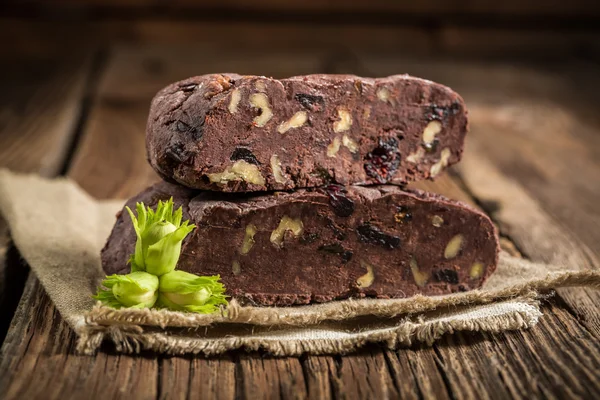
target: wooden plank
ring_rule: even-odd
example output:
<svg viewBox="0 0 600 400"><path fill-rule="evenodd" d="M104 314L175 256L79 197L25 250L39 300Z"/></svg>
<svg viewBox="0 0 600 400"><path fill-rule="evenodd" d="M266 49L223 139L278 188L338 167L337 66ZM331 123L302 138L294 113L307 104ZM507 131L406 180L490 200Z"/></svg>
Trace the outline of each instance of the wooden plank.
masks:
<svg viewBox="0 0 600 400"><path fill-rule="evenodd" d="M113 48L111 52L111 60L106 74L100 85L99 92L101 96L114 98L144 100L148 106L149 101L157 92L169 83L192 76L222 71L233 71L243 74L255 74L271 76L286 76L313 73L320 69L322 58L318 52L310 51L287 52L282 54L274 54L267 51L256 53L251 51L242 53L217 51L197 46L167 46L163 45L133 46L124 45Z"/></svg>
<svg viewBox="0 0 600 400"><path fill-rule="evenodd" d="M340 358L338 370L340 384L338 388L339 390L336 394L336 398L351 398L355 397L365 399L391 399L399 397L398 389L395 385L395 381L391 374L387 364L384 351L379 348L375 348L371 351L360 351ZM410 387L414 390L415 386L414 384Z"/></svg>
<svg viewBox="0 0 600 400"><path fill-rule="evenodd" d="M236 381L234 396L249 397L259 392L275 397L290 395L301 397L324 390L334 396L393 396L399 394L417 397L457 397L462 394L479 395L495 390L499 395L532 392L535 382L522 379L523 363L528 361L527 368L535 368L536 376L543 386L540 390L546 397L554 393L587 394L599 392L592 367L600 361L595 334L581 325L574 316L564 311L551 309L544 321L543 330L518 333L525 340L506 343L511 334L489 335L490 342L483 342L480 334L446 338L436 347L398 351L398 362L381 349L369 349L358 355L339 357L308 357L303 361L295 358L273 359L254 354L239 356L239 361L224 361L219 366L227 377L226 382ZM90 358L73 356L72 351L73 336L64 323L54 315L47 299L36 299L38 305L23 310L40 310L39 319L25 318L26 323L11 331L11 365L3 360L3 382L11 382L6 387L11 396L46 394L35 386L57 396L75 388L82 389L81 393L96 393L112 379L123 379L128 391L154 397L180 392L188 380L188 393L193 394L198 381L187 358L158 359L152 356L130 357L101 352L95 359L94 370L89 370ZM76 178L100 196L127 195L135 188L128 181L132 177L118 178L119 184L113 185L106 182L114 165L102 161L102 149L115 143L130 149L138 148L143 129L141 106L148 98L132 98L122 102L121 107L111 106L118 95L109 95L97 99L96 123L90 123L74 164L73 175L90 168ZM429 188L456 198L469 199L456 182L447 178ZM142 158L132 155L133 161L125 161L123 170L132 170L131 176L140 175L142 180L147 179L138 164ZM220 387L220 375L204 373L202 387ZM571 374L560 369L561 363L571 363L574 354L583 356ZM500 363L490 363L490 355L501 352L506 357ZM40 383L27 388L22 380L11 380L15 375ZM510 351L531 354L524 362L511 355ZM110 365L113 373L107 378L101 365ZM38 325L48 327L40 330L40 335L28 336L27 332L38 332ZM560 385L571 385L570 392L560 391ZM396 374L410 370L409 379ZM159 71L160 79L169 79L170 75ZM119 397L126 394L115 390L112 396ZM469 346L454 346L452 340ZM106 120L121 121L116 123L99 123ZM63 369L53 368L58 361ZM66 368L69 372L68 378L62 373ZM232 398L230 389L224 395ZM483 71L474 77L487 75ZM584 340L573 341L574 336Z"/></svg>
<svg viewBox="0 0 600 400"><path fill-rule="evenodd" d="M237 364L239 376L239 386L237 392L238 396L245 399L263 398L268 399L303 399L307 398L307 388L301 364L297 358L288 357L284 358L273 358L268 356L262 357L256 354L248 355L244 354L239 357Z"/></svg>
<svg viewBox="0 0 600 400"><path fill-rule="evenodd" d="M89 398L111 398L128 397L132 392L139 398L154 398L158 392L158 363L155 358L135 357L124 357L107 353L101 353L95 357L78 356L74 354L75 335L61 318L35 278L31 276L26 284L25 291L1 352L0 375L0 387L6 398L59 398L78 392L87 393ZM43 98L49 114L40 112L41 126L27 119L23 113L21 120L42 132L46 129L60 130L49 123L44 124L44 118L50 120L58 114L61 124L66 119L54 105L64 102L80 103L82 97L76 98L58 87L51 87L59 97L53 99ZM89 147L90 135L104 135L99 125L93 125L86 131L81 148L101 157L89 157L87 167L83 161L78 161L80 168L90 168L94 175L92 164L101 163L102 155L111 154L110 140L105 147L106 153L98 152L99 148ZM60 150L45 137L38 148L33 146L32 153L39 159L52 160ZM102 181L95 180L96 191L107 197L117 194L118 187L106 186L102 192ZM77 89L74 71L65 68L64 72L73 90ZM139 147L139 135L130 135L129 140ZM10 144L15 150L28 148L14 141ZM119 138L119 131L112 131L112 138ZM127 148L127 141L118 143ZM131 191L123 194L132 195ZM37 384L32 385L32 378ZM44 153L44 149L51 152Z"/></svg>
<svg viewBox="0 0 600 400"><path fill-rule="evenodd" d="M58 313L34 276L30 276L19 309L19 314L13 320L12 325L2 350L0 369L0 384L4 399L47 399L62 398L74 393L86 393L88 398L110 398L125 397L134 392L137 398L149 398L155 396L157 385L156 363L152 360L144 357L126 358L105 353L100 353L94 357L74 355L75 337ZM94 376L103 378L101 380L87 379Z"/></svg>
<svg viewBox="0 0 600 400"><path fill-rule="evenodd" d="M335 398L335 393L339 391L340 381L337 372L337 365L334 357L328 356L314 356L308 355L301 360L307 387L307 394L309 399L318 399L329 400Z"/></svg>
<svg viewBox="0 0 600 400"><path fill-rule="evenodd" d="M591 31L576 29L554 29L547 27L532 29L526 24L514 24L517 26L499 27L495 28L486 26L471 27L458 24L441 26L435 42L440 55L446 55L454 57L466 57L476 54L478 58L495 59L545 60L547 61L562 62L567 58L576 58L591 52L595 45L600 39L600 33Z"/></svg>
<svg viewBox="0 0 600 400"><path fill-rule="evenodd" d="M542 1L529 1L507 0L503 2L488 2L483 0L466 2L462 1L427 0L418 2L385 0L373 0L368 3L338 0L321 1L317 0L298 0L281 2L276 0L260 0L249 3L242 0L208 0L200 2L192 0L173 0L166 3L153 0L31 0L26 3L30 10L33 5L58 7L79 10L88 8L119 11L131 9L137 10L146 9L150 12L187 11L213 11L219 18L218 10L254 12L258 11L269 12L315 12L330 13L334 12L345 13L400 13L436 15L453 14L496 14L509 16L514 15L571 15L582 16L598 14L597 4L590 0L577 0L567 3L558 0ZM14 8L20 9L13 3Z"/></svg>
<svg viewBox="0 0 600 400"><path fill-rule="evenodd" d="M81 139L76 153L73 159L69 175L84 189L93 196L99 198L129 198L159 179L146 160L145 147L145 128L149 102L145 101L130 102L126 101L106 100L98 96L95 105L89 116L86 133Z"/></svg>
<svg viewBox="0 0 600 400"><path fill-rule="evenodd" d="M74 57L62 60L56 55L52 57L40 57L20 59L16 62L9 63L7 59L2 56L3 71L0 77L2 92L0 99L0 166L16 171L25 172L36 172L46 176L56 175L61 169L77 126L81 103L84 96L84 85L89 69L89 57Z"/></svg>
<svg viewBox="0 0 600 400"><path fill-rule="evenodd" d="M555 306L544 307L545 316L535 328L527 331L513 332L500 335L494 334L450 335L436 347L439 359L455 396L460 398L594 398L600 391L600 382L595 371L600 359L598 340L565 311Z"/></svg>
<svg viewBox="0 0 600 400"><path fill-rule="evenodd" d="M0 168L7 168L15 171L37 173L47 176L53 176L60 173L75 135L80 113L80 104L85 95L85 84L90 68L91 54L61 54L29 54L19 50L15 52L3 52L0 56L3 69L0 79L2 90L0 97ZM27 276L27 270L14 250L11 258L10 241L6 224L0 215L0 344L4 337L20 298Z"/></svg>
<svg viewBox="0 0 600 400"><path fill-rule="evenodd" d="M185 399L206 398L224 400L234 399L236 387L235 374L236 368L235 363L231 358L226 357L207 359L199 357L195 358L168 357L160 360L160 389L157 398L164 399Z"/></svg>

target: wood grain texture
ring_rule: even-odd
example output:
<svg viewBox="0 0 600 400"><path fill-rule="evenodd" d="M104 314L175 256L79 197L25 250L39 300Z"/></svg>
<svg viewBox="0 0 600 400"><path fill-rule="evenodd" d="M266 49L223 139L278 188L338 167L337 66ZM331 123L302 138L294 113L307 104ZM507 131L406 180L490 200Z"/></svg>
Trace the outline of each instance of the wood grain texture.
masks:
<svg viewBox="0 0 600 400"><path fill-rule="evenodd" d="M5 54L0 57L3 67L0 77L2 92L0 96L0 166L19 172L36 172L46 176L51 176L59 173L63 165L72 138L76 131L81 103L85 95L84 88L90 68L90 53L70 56L64 54L61 60L60 55L46 56L25 56L14 54ZM18 58L19 62L8 62L14 57Z"/></svg>
<svg viewBox="0 0 600 400"><path fill-rule="evenodd" d="M355 354L344 356L310 356L275 359L261 354L237 352L217 359L178 357L164 358L148 354L138 357L113 354L107 348L94 357L81 357L73 354L74 335L60 318L39 286L32 277L3 349L0 364L0 389L8 398L57 398L76 393L92 398L106 398L102 388L110 386L108 395L113 398L191 398L218 395L222 398L413 398L598 397L600 386L596 371L600 364L599 331L595 321L597 309L577 308L563 293L544 307L545 314L537 328L528 331L497 334L459 334L445 337L432 348L419 346L395 352L371 345ZM98 197L130 196L155 178L145 161L142 144L146 110L154 87L178 79L185 71L206 69L205 61L178 51L152 52L157 65L173 65L154 69L151 75L144 75L144 49L128 54L125 48L113 50L95 98L89 120L69 174ZM495 171L495 182L514 182L518 179L505 174L493 156L482 159L455 174L445 175L434 183L420 183L421 187L488 208L496 203L502 206L492 214L502 230L515 240L519 249L532 258L544 253L544 247L537 247L538 232L529 220L515 218L525 198L531 199L527 211L535 212L545 234L559 230L579 254L587 254L577 246L582 240L574 229L565 230L547 206L541 204L537 193L525 190L519 182L508 194L483 191L484 185L474 184L472 170ZM483 146L485 137L477 133L479 123L484 127L490 118L484 118L488 101L509 108L516 89L527 93L532 87L531 79L538 79L541 85L552 88L560 87L555 77L513 67L511 73L524 74L523 82L514 82L497 69L469 64L458 67L436 62L411 64L399 59L361 56L359 65L377 75L389 74L400 69L415 71L462 89L472 109L476 145ZM323 58L309 55L306 65L322 66ZM292 66L283 63L280 72L294 71ZM520 143L530 143L529 134L524 132ZM463 164L477 156L469 150ZM355 66L333 63L331 69ZM539 104L542 94L527 98ZM248 62L248 69L263 65L260 59L255 66ZM139 75L149 77L150 83L135 76ZM586 320L578 314L590 315L591 320Z"/></svg>
<svg viewBox="0 0 600 400"><path fill-rule="evenodd" d="M88 77L92 58L90 53L64 54L64 58L46 54L32 54L18 49L14 52L3 52L0 56L0 62L3 66L0 76L0 150L0 168L7 168L14 171L36 173L46 176L53 176L59 174L68 155L71 144L75 137L81 111L81 103L85 96L85 84ZM0 341L4 336L20 298L28 271L19 258L15 251L10 249L8 228L0 215Z"/></svg>
<svg viewBox="0 0 600 400"><path fill-rule="evenodd" d="M521 1L515 0L507 0L503 2L489 2L484 0L470 1L461 1L427 0L416 2L411 1L377 0L372 0L368 2L335 0L322 1L318 0L298 0L281 2L276 0L257 0L250 3L242 0L208 0L200 2L193 0L172 0L167 3L156 0L31 0L26 3L30 8L34 5L81 9L94 8L114 9L116 13L121 9L147 9L151 11L159 11L196 10L197 12L210 10L247 11L260 11L273 12L277 11L296 12L310 11L317 12L336 12L349 13L368 12L372 13L387 12L434 15L453 14L489 14L512 15L581 15L598 14L597 4L591 0L574 0L568 3L557 0L544 1L536 0ZM13 4L19 4L13 0Z"/></svg>

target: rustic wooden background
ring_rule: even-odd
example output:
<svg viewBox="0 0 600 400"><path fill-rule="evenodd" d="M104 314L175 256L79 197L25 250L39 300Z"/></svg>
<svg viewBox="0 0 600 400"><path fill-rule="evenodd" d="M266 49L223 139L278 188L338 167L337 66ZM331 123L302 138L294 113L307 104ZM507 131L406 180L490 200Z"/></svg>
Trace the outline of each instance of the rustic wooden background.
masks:
<svg viewBox="0 0 600 400"><path fill-rule="evenodd" d="M196 74L225 71L280 76L321 72L379 76L407 72L444 83L461 92L470 108L472 129L463 162L436 181L417 185L475 205L488 212L501 229L503 248L531 259L600 268L600 130L600 8L597 1L459 1L429 0L416 2L383 0L360 2L336 0L321 1L163 0L17 0L6 2L0 12L0 166L50 176L68 175L96 198L125 198L158 179L145 161L143 133L150 99L164 84ZM263 354L236 352L217 358L165 357L148 354L136 357L115 354L109 346L93 358L74 354L74 337L10 241L6 226L0 223L0 397L8 399L99 398L440 398L600 398L600 292L590 289L563 289L543 302L544 316L537 327L528 331L496 334L471 333L446 336L432 347L419 346L393 351L375 345L347 356L305 356L298 358L273 358Z"/></svg>

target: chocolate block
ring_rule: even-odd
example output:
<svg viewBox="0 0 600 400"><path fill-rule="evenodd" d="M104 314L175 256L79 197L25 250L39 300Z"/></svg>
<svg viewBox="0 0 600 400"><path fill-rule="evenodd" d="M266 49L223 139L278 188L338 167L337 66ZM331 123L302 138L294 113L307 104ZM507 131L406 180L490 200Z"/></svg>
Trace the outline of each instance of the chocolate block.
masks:
<svg viewBox="0 0 600 400"><path fill-rule="evenodd" d="M462 98L450 89L437 83L404 75L375 79L346 75L308 75L279 80L264 77L215 74L195 77L173 84L160 91L153 100L147 126L147 150L150 163L164 179L193 188L229 192L280 190L315 187L335 183L346 185L381 184L404 184L411 181L436 177L446 166L459 162L467 129L467 112Z"/></svg>
<svg viewBox="0 0 600 400"><path fill-rule="evenodd" d="M464 204L436 195L386 185L370 187L332 185L314 190L301 189L292 193L278 192L271 195L230 195L212 192L187 190L162 181L127 202L132 208L138 200L150 206L173 195L176 205L183 205L184 219L189 219L198 226L184 241L178 268L201 275L220 274L230 296L259 305L288 305L327 301L352 297L395 298L409 297L416 294L437 295L478 288L495 269L498 255L498 240L494 226L486 215ZM128 272L127 259L134 249L135 237L128 215L122 212L102 253L102 263L107 274Z"/></svg>

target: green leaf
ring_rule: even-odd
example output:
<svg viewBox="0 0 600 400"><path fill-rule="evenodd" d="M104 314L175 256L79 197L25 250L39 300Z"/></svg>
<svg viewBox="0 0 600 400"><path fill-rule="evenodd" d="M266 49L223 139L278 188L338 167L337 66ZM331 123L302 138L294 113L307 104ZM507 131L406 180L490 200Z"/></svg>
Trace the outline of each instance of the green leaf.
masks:
<svg viewBox="0 0 600 400"><path fill-rule="evenodd" d="M99 288L97 294L91 297L94 299L100 301L104 304L117 309L121 308L122 306L114 296L112 292L112 290L110 290Z"/></svg>

